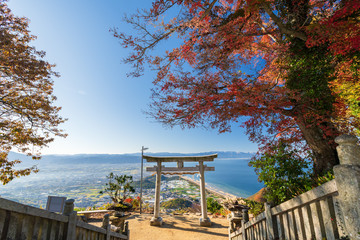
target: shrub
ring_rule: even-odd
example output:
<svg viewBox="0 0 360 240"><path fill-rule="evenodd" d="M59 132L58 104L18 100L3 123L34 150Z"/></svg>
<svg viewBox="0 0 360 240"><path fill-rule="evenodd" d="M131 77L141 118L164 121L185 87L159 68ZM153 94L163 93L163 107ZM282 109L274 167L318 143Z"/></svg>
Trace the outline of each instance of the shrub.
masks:
<svg viewBox="0 0 360 240"><path fill-rule="evenodd" d="M99 192L100 194L104 194L104 193L108 194L114 203L120 203L124 201L127 197L127 195L131 192L135 192L135 188L131 185L133 184L132 176L124 175L115 175L111 172L107 177L109 181L106 185L105 189Z"/></svg>
<svg viewBox="0 0 360 240"><path fill-rule="evenodd" d="M208 198L207 199L207 210L212 213L217 213L217 212L219 213L222 208L223 208L221 204L212 198L210 197Z"/></svg>
<svg viewBox="0 0 360 240"><path fill-rule="evenodd" d="M124 202L132 204L133 200L131 197L128 197L128 198L124 200Z"/></svg>
<svg viewBox="0 0 360 240"><path fill-rule="evenodd" d="M261 157L250 160L250 166L255 167L255 172L257 173L259 181L264 182L267 188L264 197L267 201L276 205L294 197L295 193L304 188L304 186L309 185L310 174L309 173L309 161L307 161L298 155L297 151L289 148L285 143L281 143L272 148L273 151L269 153L264 153Z"/></svg>
<svg viewBox="0 0 360 240"><path fill-rule="evenodd" d="M132 202L134 208L139 208L140 207L140 203L141 199L138 195L138 197L134 198Z"/></svg>
<svg viewBox="0 0 360 240"><path fill-rule="evenodd" d="M311 168L311 155L307 156L299 156L297 149L291 149L286 143L280 143L277 145L273 146L272 151L264 154L257 158L253 158L248 165L255 167L255 171L258 176L258 180L262 182L266 185L266 190L263 198L273 205L279 204L326 182L334 178L333 174L329 171L322 176L313 176L310 170Z"/></svg>
<svg viewBox="0 0 360 240"><path fill-rule="evenodd" d="M98 210L106 210L111 206L111 202L110 204L109 202L99 207Z"/></svg>
<svg viewBox="0 0 360 240"><path fill-rule="evenodd" d="M251 200L245 199L244 198L245 203L249 208L250 206L250 208L248 212L254 215L255 216L256 216L261 213L265 211L264 204L264 203L259 202Z"/></svg>

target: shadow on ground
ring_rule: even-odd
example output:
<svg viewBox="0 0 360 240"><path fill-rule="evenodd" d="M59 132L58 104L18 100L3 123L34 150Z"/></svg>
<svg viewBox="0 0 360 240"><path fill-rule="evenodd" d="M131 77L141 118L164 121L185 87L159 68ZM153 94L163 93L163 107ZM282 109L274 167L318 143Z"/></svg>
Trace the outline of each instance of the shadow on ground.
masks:
<svg viewBox="0 0 360 240"><path fill-rule="evenodd" d="M206 234L214 236L228 237L228 234L226 234L210 232L208 228L203 227L199 227L199 225L192 224L188 225L190 226L189 228L176 226L175 222L167 221L163 223L163 224L160 228L164 228L176 230L181 231L193 232ZM212 226L209 228L223 228L225 232L227 228L227 227L220 224L212 223Z"/></svg>
<svg viewBox="0 0 360 240"><path fill-rule="evenodd" d="M200 234L206 235L198 239L210 239L219 238L223 239L228 238L228 223L226 219L219 220L221 221L213 219L211 227L203 227L199 226L199 220L198 216L196 216L162 215L163 221L163 225L160 227L150 226L150 220L153 216L149 214L140 215L135 213L128 218L130 230L134 234L136 230L138 233L144 232L144 233L148 232L148 235L153 234L157 235L158 234L162 235L167 234L173 239L181 239L188 234L192 234L188 236L197 236L195 235ZM101 226L103 220L99 217L100 218L90 218L89 223L97 226ZM139 237L151 237L146 235ZM163 229L164 231L160 230Z"/></svg>
<svg viewBox="0 0 360 240"><path fill-rule="evenodd" d="M214 229L215 228L220 229L224 229L224 232L227 232L228 226L212 222L212 223L211 227L203 227L199 226L199 224L198 220L195 220L191 219L181 216L173 216L171 217L177 220L173 221L170 219L166 219L166 215L163 219L163 224L160 228L176 230L181 231L193 232L206 234L216 236L227 237L228 235L229 234L215 233L210 231L210 229ZM190 227L178 226L175 221L181 221L184 223L187 223Z"/></svg>

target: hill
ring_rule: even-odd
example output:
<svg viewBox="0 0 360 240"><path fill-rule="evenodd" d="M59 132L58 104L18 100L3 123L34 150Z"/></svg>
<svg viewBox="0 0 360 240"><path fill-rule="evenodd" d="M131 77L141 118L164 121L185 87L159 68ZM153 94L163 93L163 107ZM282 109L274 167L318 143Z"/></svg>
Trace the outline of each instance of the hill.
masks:
<svg viewBox="0 0 360 240"><path fill-rule="evenodd" d="M155 187L155 183L156 177L155 175L153 176L149 176L144 178L143 181L143 189L154 189ZM177 180L180 178L177 176L167 177L163 175L161 175L161 181L166 181ZM136 188L140 188L140 181L134 181L133 186Z"/></svg>
<svg viewBox="0 0 360 240"><path fill-rule="evenodd" d="M166 209L184 209L192 206L192 202L186 199L182 198L178 198L176 199L172 199L161 203L161 207L162 207Z"/></svg>

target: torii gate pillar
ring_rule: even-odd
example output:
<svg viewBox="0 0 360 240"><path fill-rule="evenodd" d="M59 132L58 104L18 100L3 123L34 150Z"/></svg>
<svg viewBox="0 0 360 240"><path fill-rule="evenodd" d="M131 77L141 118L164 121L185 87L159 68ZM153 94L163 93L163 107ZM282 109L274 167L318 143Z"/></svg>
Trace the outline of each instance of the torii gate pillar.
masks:
<svg viewBox="0 0 360 240"><path fill-rule="evenodd" d="M201 202L201 206L202 218L200 218L200 226L207 226L205 227L211 226L211 222L207 215L207 206L205 182L205 174L203 161L200 161L199 163L200 181L200 186Z"/></svg>
<svg viewBox="0 0 360 240"><path fill-rule="evenodd" d="M161 183L161 170L162 166L161 165L161 161L157 161L156 181L155 188L155 196L154 211L154 215L150 221L150 225L153 226L161 226L162 224L162 219L160 216L160 193L161 187L160 189Z"/></svg>

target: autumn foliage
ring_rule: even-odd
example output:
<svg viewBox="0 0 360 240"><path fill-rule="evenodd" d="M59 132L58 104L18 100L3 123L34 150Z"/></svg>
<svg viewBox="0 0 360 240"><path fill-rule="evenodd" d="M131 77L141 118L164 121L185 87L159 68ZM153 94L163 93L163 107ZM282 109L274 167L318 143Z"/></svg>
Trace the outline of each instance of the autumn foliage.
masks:
<svg viewBox="0 0 360 240"><path fill-rule="evenodd" d="M32 172L37 171L36 167L32 167L24 169L20 169L15 165L22 161L17 160L11 162L8 158L9 151L13 149L26 154L34 159L39 159L40 155L39 150L53 140L53 136L66 136L57 126L65 120L58 115L60 108L53 105L56 98L53 94L53 84L52 77L59 76L51 69L55 66L50 64L43 59L46 54L42 51L38 51L30 45L31 41L35 39L35 36L31 35L28 29L28 19L16 17L12 14L5 1L0 0L0 109L0 180L4 185L16 177L27 175Z"/></svg>
<svg viewBox="0 0 360 240"><path fill-rule="evenodd" d="M138 34L128 35L113 28L114 36L120 39L124 47L132 48L132 52L125 62L134 66L133 76L141 75L146 63L158 72L154 84L154 93L151 114L165 124L192 127L200 125L208 125L222 132L231 130L231 125L237 123L246 128L250 139L260 145L259 153L268 152L280 141L289 144L295 149L301 149L302 157L314 158L314 171L318 174L332 168L338 161L333 138L343 133L357 134L359 127L359 83L358 79L359 59L359 0L351 1L342 0L336 1L301 0L297 1L267 0L155 0L149 10L141 10L124 20L132 25ZM163 55L153 54L151 50L164 46L159 44L170 37L177 37L181 42L178 47L165 51Z"/></svg>

